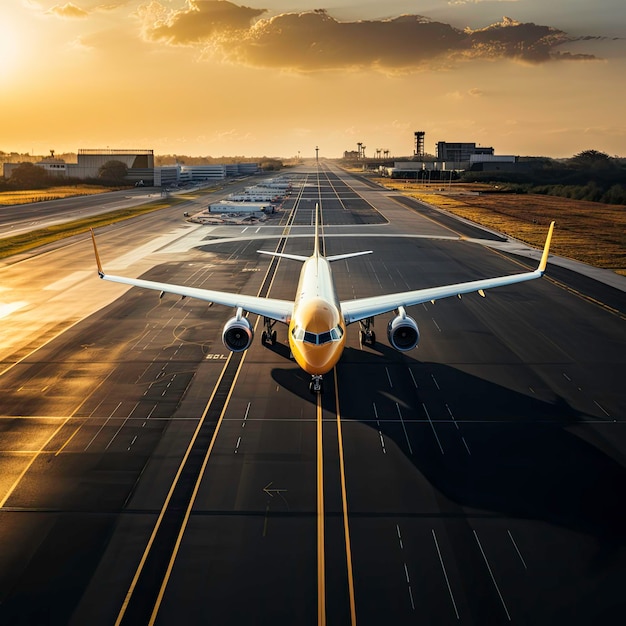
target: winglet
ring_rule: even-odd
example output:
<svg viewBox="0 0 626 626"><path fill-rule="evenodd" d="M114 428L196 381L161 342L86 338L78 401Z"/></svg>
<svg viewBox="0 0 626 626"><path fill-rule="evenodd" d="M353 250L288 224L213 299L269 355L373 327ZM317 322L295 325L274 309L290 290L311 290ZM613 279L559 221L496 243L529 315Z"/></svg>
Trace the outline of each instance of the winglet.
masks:
<svg viewBox="0 0 626 626"><path fill-rule="evenodd" d="M104 276L104 271L103 271L99 255L96 244L95 236L93 231L90 227L90 231L94 249L95 256L97 264L98 272L99 275L102 279Z"/></svg>
<svg viewBox="0 0 626 626"><path fill-rule="evenodd" d="M537 270L542 274L545 272L547 264L549 252L549 249L553 232L555 221L552 221L550 225L545 244L542 256Z"/></svg>

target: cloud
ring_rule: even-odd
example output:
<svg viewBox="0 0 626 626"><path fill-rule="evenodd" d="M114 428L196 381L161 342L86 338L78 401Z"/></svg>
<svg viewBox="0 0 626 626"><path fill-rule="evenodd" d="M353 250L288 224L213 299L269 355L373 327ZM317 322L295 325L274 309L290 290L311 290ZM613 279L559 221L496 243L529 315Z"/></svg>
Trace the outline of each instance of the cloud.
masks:
<svg viewBox="0 0 626 626"><path fill-rule="evenodd" d="M145 40L164 41L173 45L191 45L202 48L204 55L218 55L226 61L259 67L284 69L306 72L324 70L355 69L377 69L389 72L396 72L449 67L459 62L480 59L510 59L533 63L542 63L561 59L574 60L595 58L591 55L561 53L557 48L566 43L585 39L569 37L565 32L552 27L520 22L505 17L501 22L479 29L461 29L417 15L404 15L388 19L352 21L339 21L323 9L293 13L285 13L267 18L260 18L267 11L237 5L227 1L189 0L184 10L171 10L156 0L139 7L137 14L142 20Z"/></svg>
<svg viewBox="0 0 626 626"><path fill-rule="evenodd" d="M97 5L96 10L101 11L112 11L130 4L131 0L119 0L115 1L111 1L106 4Z"/></svg>
<svg viewBox="0 0 626 626"><path fill-rule="evenodd" d="M186 8L181 10L169 11L158 2L153 1L139 8L138 13L144 20L155 14L159 16L157 20L147 26L144 32L148 39L181 45L194 44L210 41L214 37L233 30L248 30L253 19L265 13L266 9L255 9L243 6L239 6L225 0L189 0Z"/></svg>
<svg viewBox="0 0 626 626"><path fill-rule="evenodd" d="M564 32L552 27L537 25L533 23L521 23L504 16L502 21L484 28L475 30L465 29L472 42L472 46L463 54L484 58L514 58L533 63L537 63L564 58L581 58L581 55L565 55L554 49L558 46L575 39L567 36ZM582 55L589 59L589 55Z"/></svg>
<svg viewBox="0 0 626 626"><path fill-rule="evenodd" d="M89 14L88 12L70 2L69 2L62 6L56 5L50 8L46 13L61 18L67 19L86 18Z"/></svg>
<svg viewBox="0 0 626 626"><path fill-rule="evenodd" d="M521 0L448 0L448 5L459 5L474 4L478 4L482 2L492 2L490 3L499 2L517 2Z"/></svg>
<svg viewBox="0 0 626 626"><path fill-rule="evenodd" d="M457 91L447 93L446 97L453 100L462 100L468 97L473 98L480 98L484 96L484 92L480 89L476 88L473 88L465 92Z"/></svg>

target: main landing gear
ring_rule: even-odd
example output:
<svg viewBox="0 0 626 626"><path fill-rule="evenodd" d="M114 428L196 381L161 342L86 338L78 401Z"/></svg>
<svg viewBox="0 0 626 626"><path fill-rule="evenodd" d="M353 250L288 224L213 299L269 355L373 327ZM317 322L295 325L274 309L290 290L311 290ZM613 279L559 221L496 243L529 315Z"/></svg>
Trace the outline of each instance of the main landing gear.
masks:
<svg viewBox="0 0 626 626"><path fill-rule="evenodd" d="M321 375L312 375L312 379L309 385L309 389L312 394L321 394L323 391L323 381Z"/></svg>
<svg viewBox="0 0 626 626"><path fill-rule="evenodd" d="M374 346L376 342L376 337L375 333L372 329L374 322L374 317L370 317L359 321L360 327L360 341L361 345L368 343L372 346Z"/></svg>
<svg viewBox="0 0 626 626"><path fill-rule="evenodd" d="M261 341L264 346L269 343L272 345L276 344L277 338L277 332L273 328L276 323L276 321L264 316L265 329L261 336Z"/></svg>

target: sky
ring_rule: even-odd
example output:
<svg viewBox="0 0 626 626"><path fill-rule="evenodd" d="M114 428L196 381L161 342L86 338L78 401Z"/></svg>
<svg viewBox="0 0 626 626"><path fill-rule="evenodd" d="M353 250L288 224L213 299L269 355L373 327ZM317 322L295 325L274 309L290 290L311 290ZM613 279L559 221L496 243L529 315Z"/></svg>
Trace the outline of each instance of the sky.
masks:
<svg viewBox="0 0 626 626"><path fill-rule="evenodd" d="M242 3L210 0L3 0L0 9L0 151L40 154L74 152L81 148L153 149L156 154L313 157L318 145L320 157L337 157L363 143L369 157L379 148L394 156L412 155L415 131L424 131L426 152L434 153L437 141L468 142L494 147L496 154L567 157L589 148L626 157L626 10L623 0L332 0L248 0Z"/></svg>

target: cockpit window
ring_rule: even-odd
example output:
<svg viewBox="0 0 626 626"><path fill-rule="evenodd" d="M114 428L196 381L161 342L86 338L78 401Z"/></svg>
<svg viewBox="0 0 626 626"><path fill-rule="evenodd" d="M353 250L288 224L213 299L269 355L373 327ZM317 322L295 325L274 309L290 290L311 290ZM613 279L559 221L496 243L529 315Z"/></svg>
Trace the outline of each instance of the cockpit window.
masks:
<svg viewBox="0 0 626 626"><path fill-rule="evenodd" d="M332 329L318 334L307 331L296 325L293 329L292 334L296 341L302 341L314 345L322 345L333 341L337 341L341 339L343 335L343 330L339 325Z"/></svg>
<svg viewBox="0 0 626 626"><path fill-rule="evenodd" d="M318 343L321 344L327 343L332 341L331 331L327 331L327 332L320 333L318 336Z"/></svg>

